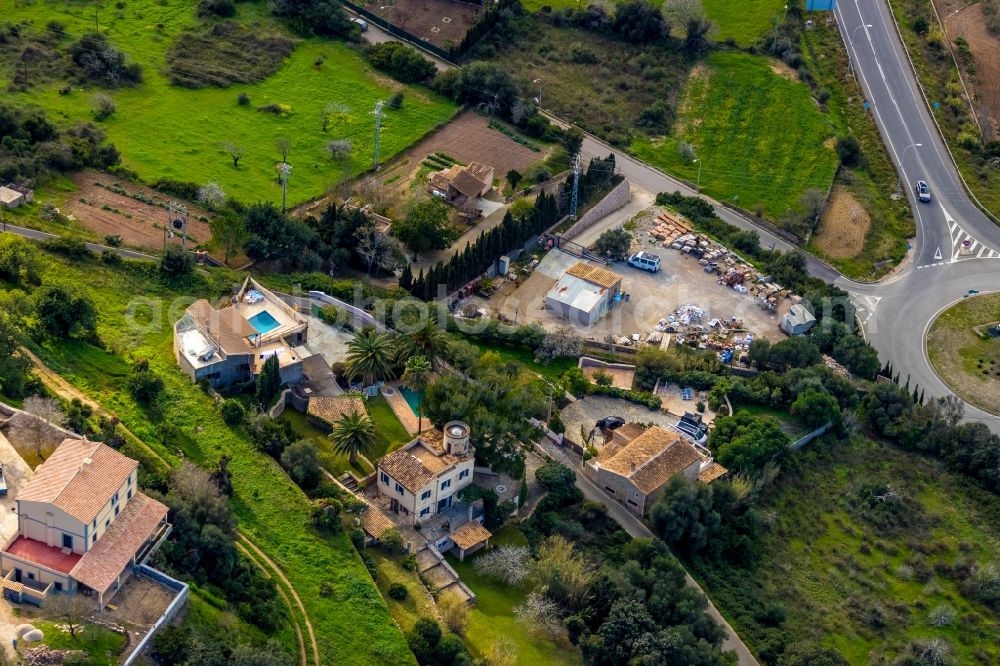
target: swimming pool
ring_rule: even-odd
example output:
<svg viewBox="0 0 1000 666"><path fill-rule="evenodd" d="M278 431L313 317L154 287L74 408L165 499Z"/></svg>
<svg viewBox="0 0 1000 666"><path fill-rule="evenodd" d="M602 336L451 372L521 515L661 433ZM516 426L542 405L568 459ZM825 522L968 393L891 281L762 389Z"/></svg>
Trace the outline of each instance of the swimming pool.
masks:
<svg viewBox="0 0 1000 666"><path fill-rule="evenodd" d="M280 323L267 311L262 311L255 315L248 320L251 325L257 330L259 334L265 334L279 327Z"/></svg>
<svg viewBox="0 0 1000 666"><path fill-rule="evenodd" d="M415 415L419 415L419 408L422 392L418 392L402 386L399 386L399 391L403 396L409 406L414 414Z"/></svg>

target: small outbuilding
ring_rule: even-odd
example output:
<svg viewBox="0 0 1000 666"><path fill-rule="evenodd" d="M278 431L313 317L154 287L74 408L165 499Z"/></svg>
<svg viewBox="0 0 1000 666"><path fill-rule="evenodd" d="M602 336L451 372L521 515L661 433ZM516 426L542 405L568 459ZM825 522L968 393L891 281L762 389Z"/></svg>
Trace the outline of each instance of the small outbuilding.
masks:
<svg viewBox="0 0 1000 666"><path fill-rule="evenodd" d="M318 396L310 397L307 409L307 417L309 421L321 429L329 431L338 420L347 415L356 414L368 416L363 399L357 395L338 395L336 396Z"/></svg>
<svg viewBox="0 0 1000 666"><path fill-rule="evenodd" d="M568 269L545 296L545 306L571 322L578 322L587 326L593 325L612 308L617 300L621 298L621 276L603 267L579 261Z"/></svg>
<svg viewBox="0 0 1000 666"><path fill-rule="evenodd" d="M802 303L798 303L791 306L789 312L784 315L781 321L780 326L781 330L791 336L802 335L808 332L816 323L816 318Z"/></svg>

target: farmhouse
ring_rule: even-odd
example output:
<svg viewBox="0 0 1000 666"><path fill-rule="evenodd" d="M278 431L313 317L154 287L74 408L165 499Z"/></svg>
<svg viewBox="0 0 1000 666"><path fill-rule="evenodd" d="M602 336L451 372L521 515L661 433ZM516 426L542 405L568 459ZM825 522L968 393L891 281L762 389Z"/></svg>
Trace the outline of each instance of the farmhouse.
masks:
<svg viewBox="0 0 1000 666"><path fill-rule="evenodd" d="M815 324L817 320L802 303L795 303L783 317L780 324L780 328L789 335L803 335L809 331Z"/></svg>
<svg viewBox="0 0 1000 666"><path fill-rule="evenodd" d="M455 165L447 169L429 174L429 191L436 196L458 204L469 202L482 197L489 193L492 188L495 174L493 167L474 161L467 166Z"/></svg>
<svg viewBox="0 0 1000 666"><path fill-rule="evenodd" d="M627 424L615 431L609 445L604 448L597 457L587 462L584 471L608 494L638 516L644 516L652 504L661 496L666 485L672 478L681 475L692 481L699 480L704 483L709 483L725 475L729 471L675 432L656 426L645 428L636 424Z"/></svg>
<svg viewBox="0 0 1000 666"><path fill-rule="evenodd" d="M610 310L621 297L621 277L613 272L602 267L579 261L568 268L564 274L549 291L545 298L545 306L569 321L591 326Z"/></svg>
<svg viewBox="0 0 1000 666"><path fill-rule="evenodd" d="M207 300L201 299L192 304L174 327L174 353L180 368L196 382L207 380L216 388L253 380L259 375L266 360L272 356L277 356L282 384L298 383L303 377L303 358L312 354L305 346L308 323L304 317L248 276L239 291L228 306L217 310Z"/></svg>
<svg viewBox="0 0 1000 666"><path fill-rule="evenodd" d="M67 438L36 471L33 477L16 498L18 529L13 539L0 552L0 566L5 597L41 605L50 594L80 592L95 595L99 609L104 607L131 574L133 565L140 563L169 533L171 526L167 521L167 506L138 491L136 487L138 463L102 443Z"/></svg>

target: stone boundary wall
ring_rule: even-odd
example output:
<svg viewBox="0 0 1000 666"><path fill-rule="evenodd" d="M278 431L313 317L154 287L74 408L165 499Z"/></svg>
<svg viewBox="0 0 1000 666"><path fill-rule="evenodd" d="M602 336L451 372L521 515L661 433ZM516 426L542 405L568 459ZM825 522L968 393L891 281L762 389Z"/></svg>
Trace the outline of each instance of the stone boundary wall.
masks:
<svg viewBox="0 0 1000 666"><path fill-rule="evenodd" d="M602 199L577 220L561 237L571 239L607 215L625 206L631 200L630 185L629 179L625 178Z"/></svg>

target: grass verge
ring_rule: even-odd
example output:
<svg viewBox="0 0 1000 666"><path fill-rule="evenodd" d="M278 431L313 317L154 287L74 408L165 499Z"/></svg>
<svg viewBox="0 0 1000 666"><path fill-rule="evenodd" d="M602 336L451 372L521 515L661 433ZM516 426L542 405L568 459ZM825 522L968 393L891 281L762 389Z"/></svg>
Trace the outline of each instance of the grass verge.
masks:
<svg viewBox="0 0 1000 666"><path fill-rule="evenodd" d="M755 43L768 31L773 30L775 19L780 20L785 4L784 0L749 0L736 4L726 0L702 0L701 4L705 17L715 24L716 30L710 33L714 39L721 41L731 40L741 47L747 47Z"/></svg>
<svg viewBox="0 0 1000 666"><path fill-rule="evenodd" d="M90 666L112 666L119 663L119 656L125 645L125 636L97 624L86 624L76 628L76 635L72 636L65 626L55 622L45 621L33 621L34 626L42 631L44 635L43 643L52 649L61 650L83 651L87 654L79 663L84 663Z"/></svg>
<svg viewBox="0 0 1000 666"><path fill-rule="evenodd" d="M930 328L926 341L928 354L933 368L949 387L964 399L980 408L995 414L1000 414L1000 338L989 335L986 325L1000 323L1000 292L975 296L964 300L940 314Z"/></svg>

